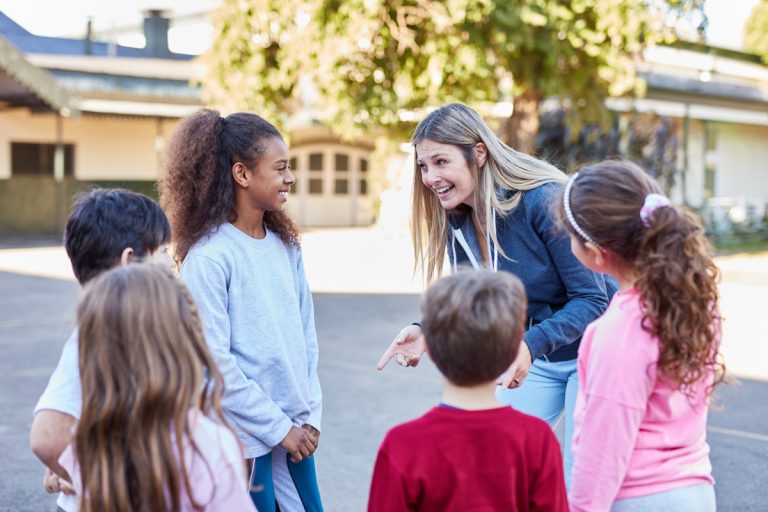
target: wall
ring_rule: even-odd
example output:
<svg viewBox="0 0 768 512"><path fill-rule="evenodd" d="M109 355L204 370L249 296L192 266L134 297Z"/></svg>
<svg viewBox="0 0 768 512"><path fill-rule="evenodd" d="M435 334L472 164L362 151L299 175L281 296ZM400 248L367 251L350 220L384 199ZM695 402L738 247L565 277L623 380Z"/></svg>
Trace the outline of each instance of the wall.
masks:
<svg viewBox="0 0 768 512"><path fill-rule="evenodd" d="M717 124L716 147L716 159L715 196L722 197L743 197L749 199L760 199L768 202L768 127L764 126L726 124Z"/></svg>
<svg viewBox="0 0 768 512"><path fill-rule="evenodd" d="M685 192L685 199L688 205L695 208L703 206L705 199L704 189L705 185L705 158L706 146L703 121L691 119L688 122L688 131L687 150L688 154L687 163L687 170L684 178L686 191ZM680 168L684 169L685 162L682 156L683 148L681 145L681 160L679 163ZM684 132L682 132L680 137L684 136ZM682 199L677 197L676 200Z"/></svg>
<svg viewBox="0 0 768 512"><path fill-rule="evenodd" d="M75 145L75 177L81 180L156 180L160 173L160 165L158 149L162 149L162 141L166 140L175 124L172 120L159 121L155 118L141 118L83 115L78 118L63 120L63 142ZM0 179L11 178L11 167L10 142L22 142L56 143L56 117L52 114L31 114L23 109L0 113Z"/></svg>
<svg viewBox="0 0 768 512"><path fill-rule="evenodd" d="M61 233L67 215L71 208L74 195L95 186L110 188L120 187L143 193L156 199L155 181L81 181L68 178L58 184L52 178L38 177L23 177L0 181L0 236L11 235L49 235Z"/></svg>
<svg viewBox="0 0 768 512"><path fill-rule="evenodd" d="M83 115L74 119L62 119L62 138L64 143L75 145L74 177L57 184L52 177L38 176L12 176L10 146L12 142L56 143L56 116L52 114L33 114L25 110L13 110L0 113L0 235L39 235L60 233L75 193L93 186L123 187L156 197L155 181L160 175L160 153L177 121L150 118Z"/></svg>
<svg viewBox="0 0 768 512"><path fill-rule="evenodd" d="M322 144L313 143L292 145L290 153L295 162L293 171L297 180L295 190L291 192L287 206L288 212L301 227L370 225L375 219L374 204L374 187L371 168L371 154L368 150L348 145L329 142ZM349 170L341 173L335 169L335 157L336 153L348 155L349 159ZM310 171L309 154L322 154L322 171ZM322 179L322 194L309 194L309 177ZM347 194L335 194L335 178L347 178L349 188ZM362 194L359 188L360 179L368 179L367 194ZM360 168L360 159L368 160L368 169L364 174Z"/></svg>

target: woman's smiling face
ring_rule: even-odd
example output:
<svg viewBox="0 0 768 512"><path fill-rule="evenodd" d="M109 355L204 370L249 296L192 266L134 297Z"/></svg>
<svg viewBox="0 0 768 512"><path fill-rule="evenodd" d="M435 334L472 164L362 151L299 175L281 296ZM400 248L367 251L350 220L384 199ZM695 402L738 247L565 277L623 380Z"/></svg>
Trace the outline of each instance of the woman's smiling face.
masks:
<svg viewBox="0 0 768 512"><path fill-rule="evenodd" d="M427 139L415 144L417 166L420 171L422 183L436 195L442 207L447 210L455 209L461 204L465 204L474 208L475 192L476 184L468 163L463 152L458 146L439 143Z"/></svg>

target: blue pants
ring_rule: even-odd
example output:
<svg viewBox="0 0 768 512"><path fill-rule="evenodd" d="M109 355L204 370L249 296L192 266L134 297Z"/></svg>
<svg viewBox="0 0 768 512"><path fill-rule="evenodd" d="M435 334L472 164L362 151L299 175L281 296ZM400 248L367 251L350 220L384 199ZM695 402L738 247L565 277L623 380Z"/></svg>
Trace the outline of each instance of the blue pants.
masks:
<svg viewBox="0 0 768 512"><path fill-rule="evenodd" d="M554 362L538 359L533 362L529 373L522 385L516 389L508 389L497 387L496 397L499 401L527 414L543 419L554 427L563 414L565 418L565 429L562 444L566 487L569 488L573 463L571 448L573 433L573 416L578 386L577 360Z"/></svg>
<svg viewBox="0 0 768 512"><path fill-rule="evenodd" d="M611 512L637 512L654 511L677 512L716 512L716 498L713 484L699 484L634 498L628 498L616 500L611 507Z"/></svg>
<svg viewBox="0 0 768 512"><path fill-rule="evenodd" d="M297 463L291 462L290 457L282 448L276 447L273 452L254 459L251 477L250 496L259 512L297 512L302 510L308 512L323 512L323 509L316 476L314 456L308 457ZM287 476L290 481L285 482Z"/></svg>

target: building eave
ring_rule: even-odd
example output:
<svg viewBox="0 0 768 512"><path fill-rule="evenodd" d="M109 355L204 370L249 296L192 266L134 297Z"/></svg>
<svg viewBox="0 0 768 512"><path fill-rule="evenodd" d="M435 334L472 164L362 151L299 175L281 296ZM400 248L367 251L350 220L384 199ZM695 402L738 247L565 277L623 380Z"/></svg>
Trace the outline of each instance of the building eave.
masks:
<svg viewBox="0 0 768 512"><path fill-rule="evenodd" d="M205 66L198 60L179 60L155 58L119 58L104 56L85 56L38 54L27 54L26 56L29 62L41 68L101 74L187 81L199 81L203 79L205 74Z"/></svg>
<svg viewBox="0 0 768 512"><path fill-rule="evenodd" d="M188 104L158 103L134 101L126 101L102 99L94 99L88 98L79 100L78 106L83 113L121 116L140 117L153 117L177 119L191 114L204 107L202 104Z"/></svg>
<svg viewBox="0 0 768 512"><path fill-rule="evenodd" d="M74 104L67 90L59 85L51 75L29 62L24 55L2 37L0 37L0 68L13 80L29 91L30 95L36 97L43 103L58 113L65 116L75 116L79 114L79 110ZM23 102L18 106L24 106Z"/></svg>
<svg viewBox="0 0 768 512"><path fill-rule="evenodd" d="M606 100L606 106L611 110L618 112L630 112L649 113L668 117L685 118L717 122L763 126L768 126L768 106L758 109L726 103L716 104L697 101L693 97L683 101L678 98L610 98Z"/></svg>

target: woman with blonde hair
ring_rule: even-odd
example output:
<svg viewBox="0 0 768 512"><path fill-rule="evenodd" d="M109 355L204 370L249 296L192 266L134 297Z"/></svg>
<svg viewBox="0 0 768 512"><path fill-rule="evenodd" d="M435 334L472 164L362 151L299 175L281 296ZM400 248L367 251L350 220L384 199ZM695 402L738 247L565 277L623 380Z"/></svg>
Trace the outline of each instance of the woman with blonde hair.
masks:
<svg viewBox="0 0 768 512"><path fill-rule="evenodd" d="M60 457L59 463L71 476L80 511L171 511L256 510L248 494L242 450L236 437L224 419L220 404L223 380L207 348L195 306L188 292L170 270L154 264L135 264L108 271L89 283L78 307L79 343L79 368L82 384L83 405L73 442Z"/></svg>
<svg viewBox="0 0 768 512"><path fill-rule="evenodd" d="M613 282L606 284L605 277L584 267L571 252L569 238L556 228L552 205L566 180L565 174L546 162L514 150L501 141L474 110L462 104L447 104L431 113L416 127L412 140L415 150L412 220L412 236L417 267L423 269L429 282L440 276L446 253L452 270L463 264L511 272L522 280L528 297L526 329L517 359L500 380L497 397L502 402L554 424L565 413L564 461L567 482L572 462L569 443L573 427L572 418L577 386L576 358L580 339L586 326L602 314L615 287ZM403 328L378 363L379 370L393 357L403 366L415 366L426 349L419 323Z"/></svg>

